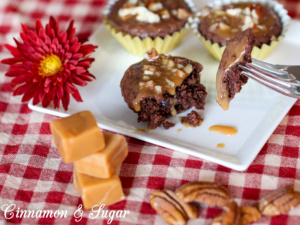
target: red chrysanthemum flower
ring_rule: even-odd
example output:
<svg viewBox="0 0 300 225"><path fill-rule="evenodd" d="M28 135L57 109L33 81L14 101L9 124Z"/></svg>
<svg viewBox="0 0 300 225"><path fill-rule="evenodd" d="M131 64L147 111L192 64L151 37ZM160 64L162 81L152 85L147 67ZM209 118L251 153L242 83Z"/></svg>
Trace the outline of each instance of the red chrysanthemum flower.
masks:
<svg viewBox="0 0 300 225"><path fill-rule="evenodd" d="M43 107L48 107L53 100L54 108L59 108L61 102L66 111L70 102L70 93L77 102L83 102L78 90L74 85L84 86L88 83L85 81L92 81L95 77L87 71L94 59L87 56L98 47L90 44L84 44L86 41L81 41L74 37L75 32L74 21L70 22L68 29L64 32L59 32L59 25L53 17L50 17L49 22L44 29L40 20L36 20L36 26L35 30L30 30L22 24L22 31L20 34L21 41L14 39L16 47L6 44L5 46L12 54L13 58L3 59L1 63L10 65L8 72L4 75L15 78L11 82L14 86L13 95L23 95L22 103L32 99L34 105L41 102Z"/></svg>

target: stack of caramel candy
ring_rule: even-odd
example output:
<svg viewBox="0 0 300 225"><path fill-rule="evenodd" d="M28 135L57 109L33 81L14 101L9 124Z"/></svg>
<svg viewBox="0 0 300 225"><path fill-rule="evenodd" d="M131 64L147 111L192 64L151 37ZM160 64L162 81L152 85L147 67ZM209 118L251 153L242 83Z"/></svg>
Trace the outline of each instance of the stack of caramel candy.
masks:
<svg viewBox="0 0 300 225"><path fill-rule="evenodd" d="M125 159L128 153L127 143L124 136L111 133L105 133L98 127L95 119L91 112L87 111L83 111L70 116L52 121L50 124L51 131L53 135L54 142L58 149L61 156L66 163L74 162L74 186L80 193L83 203L84 209L90 209L94 206L98 206L104 204L105 206L113 204L124 199L124 196L120 179L116 172L117 169Z"/></svg>
<svg viewBox="0 0 300 225"><path fill-rule="evenodd" d="M188 220L197 218L197 209L194 203L203 204L212 207L222 207L223 211L220 215L216 216L212 221L211 225L244 225L255 222L263 216L276 216L287 212L300 204L300 193L294 190L292 186L288 186L277 190L271 193L259 200L257 206L245 206L241 207L231 198L227 189L221 185L211 182L198 181L187 183L175 190L175 192L168 190L157 190L153 191L150 197L150 203L153 209L155 209L167 223L175 225L182 225L186 224Z"/></svg>

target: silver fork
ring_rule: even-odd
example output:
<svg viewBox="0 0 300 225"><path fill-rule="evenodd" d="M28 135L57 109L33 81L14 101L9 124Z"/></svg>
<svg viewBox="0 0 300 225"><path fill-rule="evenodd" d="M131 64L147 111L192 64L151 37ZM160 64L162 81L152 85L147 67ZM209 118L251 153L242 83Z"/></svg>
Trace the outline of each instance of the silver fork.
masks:
<svg viewBox="0 0 300 225"><path fill-rule="evenodd" d="M255 80L276 91L288 96L300 99L300 65L295 66L291 65L279 65L267 63L257 59L252 58L252 63L248 63L244 66L240 64L240 68L243 69L242 74Z"/></svg>

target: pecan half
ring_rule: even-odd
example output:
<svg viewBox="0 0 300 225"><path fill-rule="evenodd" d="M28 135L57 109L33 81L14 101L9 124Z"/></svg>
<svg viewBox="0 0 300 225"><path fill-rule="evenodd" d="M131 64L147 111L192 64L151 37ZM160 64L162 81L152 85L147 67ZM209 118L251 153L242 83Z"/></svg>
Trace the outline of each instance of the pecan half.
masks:
<svg viewBox="0 0 300 225"><path fill-rule="evenodd" d="M300 204L300 193L299 193L295 191L294 190L292 186L288 186L283 188L282 188L275 191L269 194L260 200L258 204L258 208L260 212L264 215L266 215L273 216L282 214L292 209Z"/></svg>
<svg viewBox="0 0 300 225"><path fill-rule="evenodd" d="M236 202L234 200L230 200L224 207L224 211L218 216L214 218L211 224L212 225L240 225L240 220L241 216L240 209Z"/></svg>
<svg viewBox="0 0 300 225"><path fill-rule="evenodd" d="M175 196L174 192L167 190L156 190L151 193L150 199L150 203L153 209L155 209L158 214L160 214L165 221L170 224L182 225L186 224L187 220L190 219L195 219L197 216L197 211L196 207L193 206L188 204L181 201Z"/></svg>
<svg viewBox="0 0 300 225"><path fill-rule="evenodd" d="M177 189L175 193L178 198L187 203L194 202L202 203L212 207L216 206L220 206L221 207L226 205L226 204L230 199L229 193L227 189L224 187L215 183L211 182L206 182L199 181L195 182L190 182L183 185Z"/></svg>
<svg viewBox="0 0 300 225"><path fill-rule="evenodd" d="M253 207L241 207L240 210L241 214L240 225L244 225L255 222L261 218L261 215L257 208Z"/></svg>

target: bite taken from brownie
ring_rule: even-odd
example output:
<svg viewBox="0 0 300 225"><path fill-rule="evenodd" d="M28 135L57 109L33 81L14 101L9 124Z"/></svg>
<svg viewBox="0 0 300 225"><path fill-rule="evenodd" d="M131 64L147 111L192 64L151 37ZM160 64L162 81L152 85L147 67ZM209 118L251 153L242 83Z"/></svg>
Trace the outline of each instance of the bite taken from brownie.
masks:
<svg viewBox="0 0 300 225"><path fill-rule="evenodd" d="M249 78L242 74L242 71L239 67L239 65L244 65L252 62L251 53L253 46L255 42L255 38L252 33L252 29L248 29L238 34L234 39L229 42L224 52L217 72L216 81L217 95L216 100L223 110L228 110L230 101L234 98L235 94L240 92L242 88L242 85L246 84Z"/></svg>
<svg viewBox="0 0 300 225"><path fill-rule="evenodd" d="M126 71L121 81L120 87L123 97L129 108L138 114L138 122L148 122L148 128L153 129L162 126L166 129L174 126L175 124L166 120L166 119L179 113L183 112L192 107L200 110L204 109L206 95L207 95L206 89L200 82L200 73L203 69L202 65L186 58L168 56L158 53L154 48L145 53L145 58L141 61L130 66Z"/></svg>

